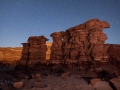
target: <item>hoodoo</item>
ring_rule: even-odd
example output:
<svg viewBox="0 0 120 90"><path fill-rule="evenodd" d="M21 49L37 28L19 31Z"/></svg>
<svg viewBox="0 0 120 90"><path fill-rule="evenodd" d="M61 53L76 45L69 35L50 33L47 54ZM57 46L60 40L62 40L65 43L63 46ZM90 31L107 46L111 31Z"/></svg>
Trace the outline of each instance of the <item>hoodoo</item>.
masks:
<svg viewBox="0 0 120 90"><path fill-rule="evenodd" d="M44 64L59 64L66 65L70 66L75 65L78 67L85 66L85 67L90 66L96 67L97 66L105 65L113 63L119 64L120 58L120 45L110 44L105 44L105 41L108 39L106 34L103 31L104 28L110 28L110 24L108 22L99 20L100 19L91 19L82 24L80 24L74 27L72 27L64 31L57 32L53 32L50 36L52 37L53 41L51 48L50 60L47 61L46 58L45 60L46 56L47 46L45 45L47 40L48 40L46 37L42 36L32 36L28 38L28 42L26 43L22 43L23 47L21 61L20 59L19 65L21 62L21 65L31 67L35 67L37 63Z"/></svg>

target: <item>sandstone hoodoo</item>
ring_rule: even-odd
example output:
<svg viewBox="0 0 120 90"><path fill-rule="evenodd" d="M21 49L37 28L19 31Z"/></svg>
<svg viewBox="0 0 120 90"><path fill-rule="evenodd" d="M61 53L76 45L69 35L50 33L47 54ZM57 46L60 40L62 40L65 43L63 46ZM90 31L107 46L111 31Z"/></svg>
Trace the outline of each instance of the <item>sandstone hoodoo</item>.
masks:
<svg viewBox="0 0 120 90"><path fill-rule="evenodd" d="M33 37L29 37L28 41L30 45L29 53L29 57L28 66L33 66L38 63L45 63L46 59L46 56L47 46L45 45L47 40L48 40L46 37L42 36L37 36L39 37L35 36Z"/></svg>
<svg viewBox="0 0 120 90"><path fill-rule="evenodd" d="M60 64L62 61L63 54L62 56L63 53L62 48L63 44L62 37L62 32L55 32L50 35L52 37L53 41L51 48L50 62L54 64Z"/></svg>
<svg viewBox="0 0 120 90"><path fill-rule="evenodd" d="M33 67L37 64L39 64L37 63L43 64L47 62L46 59L46 55L47 47L46 42L48 39L46 37L42 36L32 36L28 38L28 42L26 43L22 43L23 47L22 54L20 61L17 63L23 66Z"/></svg>
<svg viewBox="0 0 120 90"><path fill-rule="evenodd" d="M106 34L103 31L104 28L110 28L110 26L108 22L99 20L100 19L93 19L89 20L84 23L68 29L66 31L54 32L50 35L52 37L53 41L51 48L51 52L49 62L49 64L62 64L70 66L72 66L74 65L79 68L83 66L87 67L91 66L95 67L103 65L109 64L114 61L118 64L118 63L120 60L120 55L119 51L120 49L120 45L109 44L105 44L105 41L108 39ZM20 62L24 62L23 65L28 65L29 67L33 67L37 64L39 63L43 64L47 64L46 57L47 46L45 45L47 40L48 40L46 37L42 36L32 36L28 38L28 42L26 43L22 43L23 47L22 56ZM115 54L116 52L116 56Z"/></svg>

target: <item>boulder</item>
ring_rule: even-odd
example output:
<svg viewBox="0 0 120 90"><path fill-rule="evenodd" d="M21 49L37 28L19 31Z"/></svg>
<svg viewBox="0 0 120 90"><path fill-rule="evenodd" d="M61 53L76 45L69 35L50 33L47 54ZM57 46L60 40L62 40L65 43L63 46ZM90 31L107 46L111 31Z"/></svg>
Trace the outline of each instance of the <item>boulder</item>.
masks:
<svg viewBox="0 0 120 90"><path fill-rule="evenodd" d="M94 78L96 79L92 79L91 78L90 83L94 86L95 83L101 80L98 78Z"/></svg>
<svg viewBox="0 0 120 90"><path fill-rule="evenodd" d="M25 82L20 81L19 82L15 82L13 85L13 86L15 89L19 89L23 87L24 83Z"/></svg>
<svg viewBox="0 0 120 90"><path fill-rule="evenodd" d="M104 81L99 81L97 82L92 86L96 89L94 90L113 90L109 84L108 82Z"/></svg>
<svg viewBox="0 0 120 90"><path fill-rule="evenodd" d="M120 78L114 78L109 81L114 85L114 87L118 90L120 90Z"/></svg>
<svg viewBox="0 0 120 90"><path fill-rule="evenodd" d="M36 78L41 78L41 74L37 73L39 74L36 74Z"/></svg>
<svg viewBox="0 0 120 90"><path fill-rule="evenodd" d="M68 71L64 73L60 76L63 78L67 78L66 77L70 76L70 72Z"/></svg>

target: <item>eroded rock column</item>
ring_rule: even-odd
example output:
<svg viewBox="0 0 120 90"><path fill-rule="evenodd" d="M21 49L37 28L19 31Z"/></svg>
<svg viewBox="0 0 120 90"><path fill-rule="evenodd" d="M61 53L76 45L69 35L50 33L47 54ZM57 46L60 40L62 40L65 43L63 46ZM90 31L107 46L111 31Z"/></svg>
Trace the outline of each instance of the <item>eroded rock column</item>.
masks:
<svg viewBox="0 0 120 90"><path fill-rule="evenodd" d="M23 47L21 54L22 54L20 61L18 63L22 65L22 66L26 66L28 61L29 61L29 43L22 43Z"/></svg>
<svg viewBox="0 0 120 90"><path fill-rule="evenodd" d="M48 40L46 37L42 36L32 36L30 37L29 37L28 41L30 45L29 54L29 59L28 66L30 67L32 67L36 64L40 64L38 63L42 64L46 63L46 56L47 46L45 45L47 40Z"/></svg>
<svg viewBox="0 0 120 90"><path fill-rule="evenodd" d="M50 35L52 37L53 41L51 48L50 62L53 64L58 64L62 63L62 59L63 55L62 47L63 43L62 38L62 32L55 32Z"/></svg>

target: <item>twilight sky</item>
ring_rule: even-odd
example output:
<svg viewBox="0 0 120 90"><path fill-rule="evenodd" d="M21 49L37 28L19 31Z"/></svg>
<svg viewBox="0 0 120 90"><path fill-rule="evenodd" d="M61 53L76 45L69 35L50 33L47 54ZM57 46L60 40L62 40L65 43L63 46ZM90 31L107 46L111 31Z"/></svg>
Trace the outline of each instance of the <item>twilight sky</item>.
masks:
<svg viewBox="0 0 120 90"><path fill-rule="evenodd" d="M100 20L104 20L108 22L109 22L111 27L107 29L104 29L104 31L107 35L108 39L106 42L107 43L113 43L120 44L120 0L0 0L0 47L6 47L8 46L13 47L17 47L22 46L21 43L26 42L29 36L38 36L42 35L46 36L49 40L50 41L52 41L52 38L50 36L51 33L56 32L63 30L65 30L73 26L75 26L83 23L89 19L95 18L99 18Z"/></svg>

